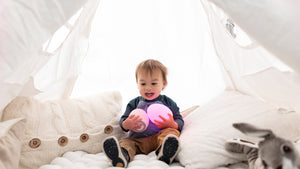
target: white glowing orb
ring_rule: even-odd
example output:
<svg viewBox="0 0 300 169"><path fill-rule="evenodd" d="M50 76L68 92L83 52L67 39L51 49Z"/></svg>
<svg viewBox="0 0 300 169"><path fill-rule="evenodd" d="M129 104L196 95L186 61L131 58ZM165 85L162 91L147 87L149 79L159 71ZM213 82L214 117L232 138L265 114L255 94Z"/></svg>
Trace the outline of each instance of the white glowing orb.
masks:
<svg viewBox="0 0 300 169"><path fill-rule="evenodd" d="M167 114L169 114L173 115L172 111L166 106L162 104L154 103L156 104L152 104L148 107L147 112L149 118L154 124L156 123L155 120L159 121L163 121L159 116L159 115L165 118L165 119L169 119L169 115Z"/></svg>
<svg viewBox="0 0 300 169"><path fill-rule="evenodd" d="M134 130L134 132L142 132L146 130L149 124L149 119L146 113L143 109L133 109L135 110L131 111L130 115L133 114L137 116L137 115L141 117L139 118L142 118L142 120L137 123L140 123L143 125L138 129Z"/></svg>

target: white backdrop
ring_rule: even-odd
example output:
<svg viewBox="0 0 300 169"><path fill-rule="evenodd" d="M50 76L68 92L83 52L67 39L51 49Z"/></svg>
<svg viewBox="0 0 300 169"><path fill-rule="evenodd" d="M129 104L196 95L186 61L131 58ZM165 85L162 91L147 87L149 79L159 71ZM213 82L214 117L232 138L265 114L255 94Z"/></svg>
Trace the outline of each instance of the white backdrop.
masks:
<svg viewBox="0 0 300 169"><path fill-rule="evenodd" d="M224 89L224 84L218 63L211 43L208 21L205 13L199 1L191 0L163 0L131 0L127 1L119 0L102 0L95 16L90 37L90 47L82 71L73 90L72 97L87 95L97 92L108 90L121 90L125 106L130 99L139 95L135 81L135 69L138 63L147 58L153 58L159 60L167 66L169 70L169 83L163 94L168 95L175 100L182 109L187 108L196 104L202 104Z"/></svg>

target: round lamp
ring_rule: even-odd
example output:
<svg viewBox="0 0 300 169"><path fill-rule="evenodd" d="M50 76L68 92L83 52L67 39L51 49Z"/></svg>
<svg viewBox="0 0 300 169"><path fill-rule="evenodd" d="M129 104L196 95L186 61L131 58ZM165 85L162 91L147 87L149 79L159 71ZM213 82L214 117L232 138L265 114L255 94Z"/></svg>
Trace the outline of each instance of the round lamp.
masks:
<svg viewBox="0 0 300 169"><path fill-rule="evenodd" d="M133 114L136 116L139 115L137 116L141 116L139 117L143 119L137 123L141 123L142 124L141 128L134 130L134 132L142 132L146 130L148 126L149 122L149 119L146 113L143 109L133 109L135 110L131 111L130 115Z"/></svg>
<svg viewBox="0 0 300 169"><path fill-rule="evenodd" d="M173 115L172 111L166 106L162 104L157 103L153 103L155 104L152 104L148 107L147 112L149 118L154 124L157 123L153 120L162 121L162 119L158 116L160 115L166 119L169 119L169 115L167 114L169 114Z"/></svg>

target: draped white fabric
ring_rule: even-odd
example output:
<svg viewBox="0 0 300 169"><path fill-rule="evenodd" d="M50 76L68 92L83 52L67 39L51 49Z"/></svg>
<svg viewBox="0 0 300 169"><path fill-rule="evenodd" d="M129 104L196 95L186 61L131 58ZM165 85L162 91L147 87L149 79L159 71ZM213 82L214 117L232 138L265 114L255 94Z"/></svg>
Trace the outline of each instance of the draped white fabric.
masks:
<svg viewBox="0 0 300 169"><path fill-rule="evenodd" d="M249 27L250 38L255 39L254 46L244 47L238 44L225 28L226 15L211 3L205 0L200 1L188 0L92 0L75 0L71 1L65 0L32 0L25 3L14 0L0 1L0 25L0 91L1 95L0 110L12 99L19 95L34 96L43 100L58 98L76 97L113 89L121 91L125 105L132 98L138 95L134 74L136 65L141 61L148 58L153 58L162 61L169 69L169 84L163 93L173 98L183 109L196 104L203 104L220 92L226 87L254 95L270 103L288 107L293 110L298 109L295 100L299 99L299 85L294 81L295 74L287 67L277 60L273 54L278 54L279 58L284 58L282 52L290 52L300 48L295 46L300 29L291 28L292 33L280 32L289 37L294 36L292 46L282 46L283 50L275 49L270 43L274 41L275 48L281 48L276 42L276 38L272 39L253 33ZM285 60L292 68L299 67L299 52ZM276 86L261 77L265 76L283 82L288 82L287 87L282 83ZM272 27L272 22L270 25L265 24L255 26L262 30ZM224 8L225 12L235 19L234 13ZM53 40L46 43L58 28ZM242 26L248 28L246 24L237 19ZM281 71L290 71L290 77ZM266 45L268 51L259 44ZM279 92L285 89L289 92ZM241 36L236 31L238 38ZM262 17L262 21L268 22Z"/></svg>
<svg viewBox="0 0 300 169"><path fill-rule="evenodd" d="M260 17L254 15L255 19L248 16L243 18L237 13L235 13L234 18L239 17L242 26L249 17L249 22L256 20L261 23L258 25L247 26L247 30L251 32L260 29L260 31L265 32L265 36L253 33L252 39L256 39L257 45L251 48L243 47L237 44L228 33L226 33L221 22L222 20L226 19L221 11L212 12L208 12L215 48L222 63L227 71L228 78L232 83L232 87L244 93L256 96L269 104L276 106L288 112L291 111L299 111L300 107L299 103L300 97L299 73L298 69L300 65L299 52L295 52L295 50L299 50L298 44L299 38L290 38L289 43L285 41L287 36L290 36L290 32L286 32L287 30L276 27L276 25L281 25L286 20L292 21L290 26L294 25L293 23L298 22L297 15L290 18L283 17L283 18L278 17L275 19L269 21L269 13L276 14L281 11L274 7L272 10L268 9L265 17L262 13ZM266 8L270 1L263 1L265 5L260 4L257 6L255 5L256 1L240 1L240 3L230 4L232 3L223 3L232 5L232 9L223 10L226 12L232 13L241 8L246 10L240 14L249 13L255 13L262 7ZM272 44L269 38L273 38L277 33L273 32L276 31L281 32L282 37L278 37ZM204 5L208 8L207 11L213 11L214 7L207 3L207 1L203 1ZM278 58L288 63L293 62L288 67L277 59L272 53L277 54ZM268 43L266 45L271 52L268 51L257 43ZM252 9L243 6L248 3L254 8L253 11L246 11ZM283 7L290 6L292 1L287 1ZM295 37L299 37L300 33L298 28L298 32L294 34ZM272 26L273 25L274 29L273 31L267 32ZM272 50L276 46L280 49ZM296 68L294 72L291 68ZM263 41L259 40L265 37ZM222 3L218 1L216 1L213 2ZM286 55L281 55L286 52Z"/></svg>
<svg viewBox="0 0 300 169"><path fill-rule="evenodd" d="M4 0L0 2L0 20L1 24L0 29L0 77L0 91L1 95L0 100L0 109L1 111L8 102L22 93L28 95L32 96L40 92L37 85L33 86L36 82L35 78L29 78L35 76L42 68L45 64L51 60L52 56L45 52L42 47L45 42L51 38L55 31L63 25L85 4L86 0L76 0L72 1L70 6L70 1L66 0L53 1L45 0L31 0L26 2L13 0ZM52 77L44 77L39 83ZM53 65L55 70L58 66L57 63ZM61 70L57 70L62 74ZM53 84L55 80L50 83Z"/></svg>
<svg viewBox="0 0 300 169"><path fill-rule="evenodd" d="M300 50L299 46L300 40L300 19L299 21L300 13L299 11L300 7L300 0L253 0L249 1L245 0L226 1L222 0L208 0L214 3L221 8L233 19L254 39L277 57L297 71L300 74Z"/></svg>

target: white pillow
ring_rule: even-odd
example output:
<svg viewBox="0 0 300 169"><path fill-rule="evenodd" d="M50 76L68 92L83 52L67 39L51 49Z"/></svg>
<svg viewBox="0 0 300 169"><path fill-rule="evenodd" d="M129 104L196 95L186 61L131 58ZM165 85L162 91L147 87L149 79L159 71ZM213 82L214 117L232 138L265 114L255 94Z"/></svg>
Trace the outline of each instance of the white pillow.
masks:
<svg viewBox="0 0 300 169"><path fill-rule="evenodd" d="M207 104L197 109L185 118L185 124L180 137L181 145L181 150L177 157L180 163L188 169L201 168L205 168L207 169L234 163L245 160L245 157L240 157L233 153L228 153L224 148L225 141L231 138L245 138L254 141L258 141L258 138L252 138L243 134L232 127L232 123L237 122L247 122L258 126L259 127L272 129L274 133L288 139L295 140L300 136L300 124L299 126L300 117L300 113L284 113L273 107L253 97L241 94L241 93L233 91L225 91Z"/></svg>
<svg viewBox="0 0 300 169"><path fill-rule="evenodd" d="M1 122L0 123L0 168L3 169L17 169L19 165L19 161L21 152L21 142L24 135L24 133L25 119L21 118L17 118L19 119L14 119Z"/></svg>
<svg viewBox="0 0 300 169"><path fill-rule="evenodd" d="M42 165L50 163L54 158L59 156L68 151L82 150L91 153L96 153L101 152L101 143L104 138L110 135L116 135L117 137L121 137L123 133L119 127L118 120L121 109L121 96L119 92L105 92L100 94L78 99L54 100L55 101L40 102L32 98L24 97L19 97L13 100L3 111L3 119L10 119L20 117L25 117L27 121L25 129L25 137L22 143L22 149L20 161L20 169L35 169ZM105 128L108 124L113 128L108 128L108 134L105 134Z"/></svg>

